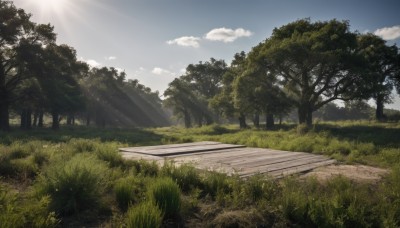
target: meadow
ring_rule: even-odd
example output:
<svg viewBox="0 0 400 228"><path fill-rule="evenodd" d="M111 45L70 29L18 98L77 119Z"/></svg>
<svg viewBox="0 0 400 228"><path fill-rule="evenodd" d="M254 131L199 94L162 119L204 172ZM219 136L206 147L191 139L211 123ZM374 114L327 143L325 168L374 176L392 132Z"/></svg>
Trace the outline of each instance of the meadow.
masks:
<svg viewBox="0 0 400 228"><path fill-rule="evenodd" d="M400 227L400 123L350 122L326 122L315 124L312 129L289 124L278 126L273 130L253 129L240 130L235 126L216 125L187 129L176 127L141 129L111 129L76 127L65 127L61 130L37 129L29 131L14 130L0 133L0 227L215 227ZM159 168L154 162L123 160L118 151L118 147L153 145L199 141L204 140L216 141L257 147L324 154L347 164L362 164L389 169L389 174L377 182L359 182L338 176L323 182L313 178L299 178L295 176L274 180L262 175L257 175L245 180L238 177L212 172L199 171L189 165L176 167L170 162Z"/></svg>

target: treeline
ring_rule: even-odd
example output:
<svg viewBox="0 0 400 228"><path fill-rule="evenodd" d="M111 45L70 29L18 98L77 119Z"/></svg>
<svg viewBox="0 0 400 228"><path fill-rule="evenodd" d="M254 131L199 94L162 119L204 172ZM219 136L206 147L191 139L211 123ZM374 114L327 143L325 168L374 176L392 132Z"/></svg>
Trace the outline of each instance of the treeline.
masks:
<svg viewBox="0 0 400 228"><path fill-rule="evenodd" d="M8 130L10 126L9 121L11 111L20 114L21 128L26 129L43 126L43 118L46 114L52 117L52 128L58 129L61 117L65 117L67 124L74 124L77 117L88 125L93 124L100 126L160 126L168 124L169 120L162 107L162 101L159 97L158 91L152 92L150 88L146 87L135 80L126 80L126 74L118 71L114 68L91 68L84 62L77 60L76 51L71 47L64 44L60 45L56 44L56 35L51 25L37 24L29 20L31 16L22 9L16 8L12 2L0 0L0 130Z"/></svg>
<svg viewBox="0 0 400 228"><path fill-rule="evenodd" d="M381 38L371 33L365 34L350 31L348 22L335 20L312 22L308 19L302 19L274 29L271 36L251 49L247 54L243 52L235 54L233 60L229 66L222 60L211 59L210 61L191 64L186 68L186 73L169 84L169 88L164 93L166 106L172 108L176 117L183 120L186 127L191 127L194 123L199 126L219 121L223 118L233 118L238 119L241 127L247 127L246 119L251 118L255 126L259 126L260 120L260 115L265 116L266 128L274 127L276 117L281 119L296 109L299 124L312 125L313 114L322 108L328 110L334 106L333 101L341 100L353 105L353 110L360 109L367 100L372 99L376 102L375 117L379 122L387 120L384 111L384 105L391 102L391 93L395 88L400 94L400 56L398 47L394 45L390 46ZM365 113L360 112L351 114L366 117Z"/></svg>

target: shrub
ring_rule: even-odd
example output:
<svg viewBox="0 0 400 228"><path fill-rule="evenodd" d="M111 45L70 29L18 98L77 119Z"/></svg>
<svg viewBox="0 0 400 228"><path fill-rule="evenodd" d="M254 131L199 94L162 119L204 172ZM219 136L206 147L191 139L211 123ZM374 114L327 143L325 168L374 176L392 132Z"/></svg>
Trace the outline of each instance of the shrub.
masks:
<svg viewBox="0 0 400 228"><path fill-rule="evenodd" d="M98 142L97 140L89 139L71 139L68 143L69 147L72 151L74 153L91 152L95 151L96 147L96 145Z"/></svg>
<svg viewBox="0 0 400 228"><path fill-rule="evenodd" d="M92 209L99 205L101 193L104 191L107 186L107 179L109 171L105 164L91 155L83 154L78 154L68 161L54 161L50 167L40 176L37 186L39 195L50 195L52 200L50 205L57 213L66 214L77 213L83 210L90 208Z"/></svg>
<svg viewBox="0 0 400 228"><path fill-rule="evenodd" d="M169 176L174 180L175 180L180 187L182 191L186 193L197 187L201 187L201 180L197 170L192 166L187 164L183 164L178 167L174 167L176 166L171 162L165 162L163 167L162 167L160 171L161 175L168 176Z"/></svg>
<svg viewBox="0 0 400 228"><path fill-rule="evenodd" d="M96 154L98 158L104 161L108 162L111 167L115 167L119 166L123 163L123 159L121 155L118 151L116 147L108 145L101 145L103 146L99 146L96 150Z"/></svg>
<svg viewBox="0 0 400 228"><path fill-rule="evenodd" d="M146 202L138 205L129 209L127 213L126 223L128 228L156 228L161 227L162 221L162 212L157 206L150 202Z"/></svg>
<svg viewBox="0 0 400 228"><path fill-rule="evenodd" d="M214 200L218 193L219 193L223 195L231 190L230 189L228 181L228 178L226 174L215 172L208 172L205 177L204 182L204 190L206 194L209 194Z"/></svg>
<svg viewBox="0 0 400 228"><path fill-rule="evenodd" d="M128 176L129 177L122 178L117 181L114 187L115 194L118 205L123 211L126 211L130 205L134 203L139 201L145 191L146 185L146 181L145 179L140 177Z"/></svg>
<svg viewBox="0 0 400 228"><path fill-rule="evenodd" d="M149 198L154 204L158 206L163 213L166 218L177 216L179 213L181 205L180 190L178 185L170 178L165 177L156 179L154 183L149 187L148 194Z"/></svg>
<svg viewBox="0 0 400 228"><path fill-rule="evenodd" d="M0 227L4 228L13 227L39 227L37 228L55 227L58 222L53 212L48 212L49 197L44 197L40 199L18 199L17 195L13 193L8 189L6 188L0 183Z"/></svg>

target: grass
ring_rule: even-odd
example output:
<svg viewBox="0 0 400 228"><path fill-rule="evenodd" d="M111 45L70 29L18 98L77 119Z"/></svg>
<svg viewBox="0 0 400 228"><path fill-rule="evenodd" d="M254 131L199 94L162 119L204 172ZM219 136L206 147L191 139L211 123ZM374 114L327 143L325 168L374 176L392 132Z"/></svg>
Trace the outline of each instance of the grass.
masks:
<svg viewBox="0 0 400 228"><path fill-rule="evenodd" d="M320 123L309 130L286 124L269 131L254 129L240 130L234 126L221 126L215 125L189 129L175 127L148 129L95 129L79 127L53 131L46 129L28 131L13 130L9 133L0 132L0 227L67 227L74 226L97 227L181 227L201 226L206 227L231 227L250 226L273 227L400 227L400 125L395 123L351 122ZM378 183L357 183L340 176L322 183L312 179L301 180L294 178L286 178L276 181L257 175L245 180L238 177L212 172L200 172L190 165L176 166L168 162L162 167L146 161L124 161L118 152L119 147L151 145L199 141L203 140L240 144L255 147L268 148L324 154L346 163L360 163L387 168L392 171Z"/></svg>
<svg viewBox="0 0 400 228"><path fill-rule="evenodd" d="M157 206L150 202L145 202L147 203L142 203L134 207L130 208L128 212L127 213L126 223L128 228L156 228L161 227L162 223L162 212Z"/></svg>
<svg viewBox="0 0 400 228"><path fill-rule="evenodd" d="M153 183L148 190L148 197L151 202L155 205L157 205L162 212L165 218L173 218L179 216L181 205L181 194L179 186L171 178L165 177L155 179Z"/></svg>

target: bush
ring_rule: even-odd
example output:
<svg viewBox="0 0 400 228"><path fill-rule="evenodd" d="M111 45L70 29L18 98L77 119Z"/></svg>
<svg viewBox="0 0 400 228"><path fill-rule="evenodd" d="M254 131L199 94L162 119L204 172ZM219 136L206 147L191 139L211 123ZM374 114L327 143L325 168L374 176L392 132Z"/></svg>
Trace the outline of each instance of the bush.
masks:
<svg viewBox="0 0 400 228"><path fill-rule="evenodd" d="M98 158L104 161L108 162L111 167L116 167L121 165L122 163L123 165L123 159L121 155L118 151L116 146L104 145L100 146L96 149L96 154Z"/></svg>
<svg viewBox="0 0 400 228"><path fill-rule="evenodd" d="M106 165L101 161L90 155L84 154L78 154L68 161L54 161L51 166L47 169L39 179L37 184L37 188L39 195L51 195L51 208L55 210L57 213L66 214L78 213L79 212L86 209L93 209L99 205L101 193L104 191L107 186L107 179L109 171Z"/></svg>
<svg viewBox="0 0 400 228"><path fill-rule="evenodd" d="M48 212L49 199L48 197L44 197L38 200L36 199L25 199L21 202L22 199L18 199L16 194L12 193L9 189L5 188L0 182L0 227L4 228L13 227L39 227L37 228L55 227L58 222L53 212Z"/></svg>
<svg viewBox="0 0 400 228"><path fill-rule="evenodd" d="M177 167L171 162L165 162L163 167L162 167L160 171L161 175L168 176L169 176L174 180L175 180L180 187L183 192L187 193L192 190L196 188L201 186L201 180L197 170L192 166L187 164L182 164L181 166Z"/></svg>
<svg viewBox="0 0 400 228"><path fill-rule="evenodd" d="M149 187L148 194L149 198L154 204L158 206L163 213L166 218L173 217L179 215L181 205L180 190L178 185L170 178L163 177L165 178L159 178L155 180L154 184Z"/></svg>
<svg viewBox="0 0 400 228"><path fill-rule="evenodd" d="M143 195L146 183L145 182L144 178L130 176L128 177L122 178L117 181L114 187L114 190L116 198L118 205L121 210L125 211L128 209L129 205L133 204L136 202L138 202Z"/></svg>
<svg viewBox="0 0 400 228"><path fill-rule="evenodd" d="M127 213L126 223L128 228L156 228L161 227L162 221L162 213L160 209L155 205L150 202L146 202L140 204L135 207L129 209Z"/></svg>
<svg viewBox="0 0 400 228"><path fill-rule="evenodd" d="M205 193L210 195L213 199L219 194L223 195L229 192L230 190L229 184L228 181L228 177L226 174L215 172L208 172L205 177L204 182L204 189Z"/></svg>

